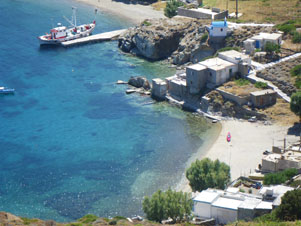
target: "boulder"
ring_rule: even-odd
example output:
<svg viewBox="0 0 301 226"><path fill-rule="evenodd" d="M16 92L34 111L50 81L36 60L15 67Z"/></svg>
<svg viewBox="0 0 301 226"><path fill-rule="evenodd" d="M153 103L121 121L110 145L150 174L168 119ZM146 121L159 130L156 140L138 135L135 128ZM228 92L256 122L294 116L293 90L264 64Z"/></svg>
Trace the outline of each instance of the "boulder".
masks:
<svg viewBox="0 0 301 226"><path fill-rule="evenodd" d="M150 84L148 80L144 77L140 76L134 77L133 76L129 79L128 84L133 86L137 88L143 88L147 90L150 89Z"/></svg>

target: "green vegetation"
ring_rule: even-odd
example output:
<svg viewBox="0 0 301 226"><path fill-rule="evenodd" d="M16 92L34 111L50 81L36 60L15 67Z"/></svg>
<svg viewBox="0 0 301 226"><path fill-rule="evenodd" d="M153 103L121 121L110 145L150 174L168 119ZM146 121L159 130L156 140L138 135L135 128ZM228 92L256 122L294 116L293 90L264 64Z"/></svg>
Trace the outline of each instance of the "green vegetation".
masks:
<svg viewBox="0 0 301 226"><path fill-rule="evenodd" d="M97 220L98 218L98 217L92 214L88 214L78 220L79 222L87 224L87 223L91 223Z"/></svg>
<svg viewBox="0 0 301 226"><path fill-rule="evenodd" d="M265 51L269 54L279 53L280 51L280 45L274 44L276 43L268 42L265 44L264 51Z"/></svg>
<svg viewBox="0 0 301 226"><path fill-rule="evenodd" d="M167 17L171 18L177 15L177 11L178 7L183 6L184 4L183 2L176 0L169 0L166 5L166 6L164 10L164 15Z"/></svg>
<svg viewBox="0 0 301 226"><path fill-rule="evenodd" d="M301 190L293 190L285 193L281 200L281 202L280 206L276 209L276 217L281 220L290 221L300 220L301 218Z"/></svg>
<svg viewBox="0 0 301 226"><path fill-rule="evenodd" d="M283 32L285 33L283 34L288 34L296 30L296 28L294 24L280 24L282 25L277 25L278 30L282 31Z"/></svg>
<svg viewBox="0 0 301 226"><path fill-rule="evenodd" d="M147 20L145 20L141 23L146 26L151 26L152 24Z"/></svg>
<svg viewBox="0 0 301 226"><path fill-rule="evenodd" d="M301 33L296 31L294 32L293 33L292 42L295 43L301 43Z"/></svg>
<svg viewBox="0 0 301 226"><path fill-rule="evenodd" d="M267 83L263 82L259 82L261 81L257 82L254 84L256 88L263 89L267 89L268 87Z"/></svg>
<svg viewBox="0 0 301 226"><path fill-rule="evenodd" d="M236 80L235 79L235 84L238 86L242 86L250 84L250 81L246 79L241 78Z"/></svg>
<svg viewBox="0 0 301 226"><path fill-rule="evenodd" d="M241 48L239 47L226 47L219 49L217 52L217 53L222 52L228 51L231 50L237 50L235 51L241 52Z"/></svg>
<svg viewBox="0 0 301 226"><path fill-rule="evenodd" d="M245 190L243 188L239 188L239 192L245 193Z"/></svg>
<svg viewBox="0 0 301 226"><path fill-rule="evenodd" d="M193 191L201 191L208 188L215 188L224 189L226 185L226 184L230 182L230 167L226 164L217 160L213 161L208 158L206 158L201 160L197 160L191 164L190 168L186 170L186 176Z"/></svg>
<svg viewBox="0 0 301 226"><path fill-rule="evenodd" d="M143 210L146 214L147 218L152 221L160 222L165 219L172 218L174 222L178 221L187 220L191 213L193 203L191 199L190 194L181 192L177 192L170 190L163 192L159 190L153 194L151 198L146 196L143 201Z"/></svg>
<svg viewBox="0 0 301 226"><path fill-rule="evenodd" d="M30 219L25 217L21 217L21 219L22 219L24 224L26 225L30 225L29 224L38 222L38 219Z"/></svg>
<svg viewBox="0 0 301 226"><path fill-rule="evenodd" d="M294 181L291 183L290 184L291 187L298 188L296 187L301 186L301 180L297 180L295 181Z"/></svg>
<svg viewBox="0 0 301 226"><path fill-rule="evenodd" d="M301 64L299 65L298 65L293 68L292 68L290 72L292 76L301 76Z"/></svg>
<svg viewBox="0 0 301 226"><path fill-rule="evenodd" d="M204 33L201 38L201 42L203 42L207 41L208 37L208 33Z"/></svg>
<svg viewBox="0 0 301 226"><path fill-rule="evenodd" d="M291 97L290 107L291 111L297 115L298 117L299 115L299 121L301 124L301 91L297 91L299 92L294 93Z"/></svg>
<svg viewBox="0 0 301 226"><path fill-rule="evenodd" d="M265 175L263 181L264 185L272 185L281 184L292 178L294 176L298 174L298 170L294 168L290 168L280 172L274 173L270 173Z"/></svg>

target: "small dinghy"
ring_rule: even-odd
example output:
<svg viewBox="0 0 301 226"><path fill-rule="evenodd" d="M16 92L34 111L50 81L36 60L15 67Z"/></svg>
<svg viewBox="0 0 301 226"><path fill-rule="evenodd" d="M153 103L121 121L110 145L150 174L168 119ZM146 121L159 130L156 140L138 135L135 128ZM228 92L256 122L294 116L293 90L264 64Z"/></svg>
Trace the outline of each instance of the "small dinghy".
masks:
<svg viewBox="0 0 301 226"><path fill-rule="evenodd" d="M227 137L227 142L230 142L231 140L231 136L230 132L228 132Z"/></svg>

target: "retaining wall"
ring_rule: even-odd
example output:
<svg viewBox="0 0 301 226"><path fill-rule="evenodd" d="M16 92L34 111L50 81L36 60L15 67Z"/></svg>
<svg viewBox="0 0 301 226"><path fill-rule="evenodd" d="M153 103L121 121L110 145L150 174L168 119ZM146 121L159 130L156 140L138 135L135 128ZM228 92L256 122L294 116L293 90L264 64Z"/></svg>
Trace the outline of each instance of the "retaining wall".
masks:
<svg viewBox="0 0 301 226"><path fill-rule="evenodd" d="M230 100L240 105L241 106L248 103L248 102L250 98L251 97L240 97L225 91L218 88L216 90L226 99Z"/></svg>

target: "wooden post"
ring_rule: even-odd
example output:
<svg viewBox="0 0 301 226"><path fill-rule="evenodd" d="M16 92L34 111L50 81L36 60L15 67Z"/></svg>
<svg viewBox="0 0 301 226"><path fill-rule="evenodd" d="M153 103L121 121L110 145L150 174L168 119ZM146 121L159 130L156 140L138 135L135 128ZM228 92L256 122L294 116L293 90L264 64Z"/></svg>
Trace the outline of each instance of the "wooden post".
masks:
<svg viewBox="0 0 301 226"><path fill-rule="evenodd" d="M238 19L238 0L236 0L236 19Z"/></svg>

